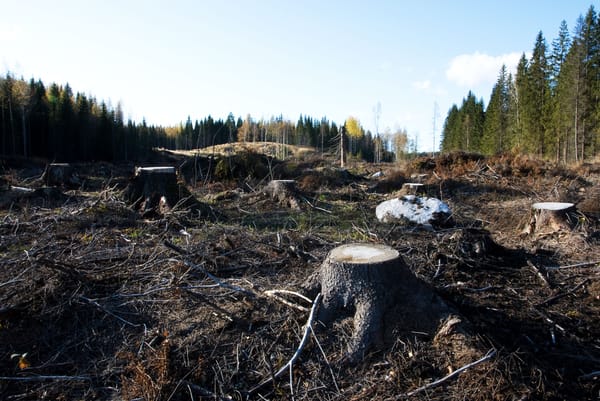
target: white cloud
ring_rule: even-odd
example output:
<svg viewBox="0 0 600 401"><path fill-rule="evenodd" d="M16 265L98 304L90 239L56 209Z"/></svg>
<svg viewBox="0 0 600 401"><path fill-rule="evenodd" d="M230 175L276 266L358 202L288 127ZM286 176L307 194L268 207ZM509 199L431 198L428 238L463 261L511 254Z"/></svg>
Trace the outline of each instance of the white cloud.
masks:
<svg viewBox="0 0 600 401"><path fill-rule="evenodd" d="M0 42L12 42L18 39L21 34L21 30L17 27L13 25L7 25L9 26L0 27Z"/></svg>
<svg viewBox="0 0 600 401"><path fill-rule="evenodd" d="M429 80L424 80L422 81L416 81L412 83L413 88L417 89L418 90L426 90L430 88L431 86L431 81Z"/></svg>
<svg viewBox="0 0 600 401"><path fill-rule="evenodd" d="M449 80L458 84L458 85L470 88L480 84L488 84L496 82L501 66L505 64L509 72L514 73L515 70L522 53L515 52L497 56L491 56L483 53L475 52L476 53L458 55L452 59L446 72L446 76Z"/></svg>

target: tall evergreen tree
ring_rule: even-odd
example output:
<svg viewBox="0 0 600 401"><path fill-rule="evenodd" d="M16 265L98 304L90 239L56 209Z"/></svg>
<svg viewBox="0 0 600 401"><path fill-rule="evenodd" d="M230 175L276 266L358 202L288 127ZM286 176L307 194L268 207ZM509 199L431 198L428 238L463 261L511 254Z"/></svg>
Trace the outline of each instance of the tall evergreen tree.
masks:
<svg viewBox="0 0 600 401"><path fill-rule="evenodd" d="M510 102L509 95L509 77L507 71L506 66L502 65L496 84L493 88L488 106L485 113L485 119L480 150L486 154L492 154L502 152L509 149L508 136L508 123Z"/></svg>
<svg viewBox="0 0 600 401"><path fill-rule="evenodd" d="M548 129L551 138L554 144L554 157L557 162L561 160L566 161L567 141L569 124L567 123L568 117L565 112L569 108L564 102L563 94L565 87L560 82L561 72L565 63L570 47L571 41L566 21L563 20L560 26L558 36L552 43L552 52L549 59L550 63L550 73L551 105L551 122Z"/></svg>
<svg viewBox="0 0 600 401"><path fill-rule="evenodd" d="M523 116L525 132L525 139L524 148L525 152L544 156L548 149L548 142L546 132L548 124L550 109L549 69L546 55L547 49L545 40L541 31L537 35L531 59L529 65L527 76L527 88L523 106Z"/></svg>

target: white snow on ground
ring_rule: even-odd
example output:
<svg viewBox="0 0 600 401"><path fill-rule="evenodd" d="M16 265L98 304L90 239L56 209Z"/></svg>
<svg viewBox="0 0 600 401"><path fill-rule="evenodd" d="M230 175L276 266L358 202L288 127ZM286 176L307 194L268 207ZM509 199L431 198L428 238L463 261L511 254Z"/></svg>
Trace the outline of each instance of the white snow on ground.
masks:
<svg viewBox="0 0 600 401"><path fill-rule="evenodd" d="M378 205L376 209L376 215L379 221L386 222L390 222L396 219L405 218L417 224L429 225L431 221L436 221L436 214L440 214L451 215L448 205L436 198L420 197L413 195L407 195L405 196L385 201Z"/></svg>

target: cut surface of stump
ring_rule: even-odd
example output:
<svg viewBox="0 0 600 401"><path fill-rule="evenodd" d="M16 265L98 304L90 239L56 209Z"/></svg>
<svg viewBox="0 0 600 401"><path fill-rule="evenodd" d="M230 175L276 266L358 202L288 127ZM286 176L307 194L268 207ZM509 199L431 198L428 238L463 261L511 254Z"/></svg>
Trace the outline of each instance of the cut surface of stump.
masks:
<svg viewBox="0 0 600 401"><path fill-rule="evenodd" d="M317 273L310 278L307 287L318 286L324 298L317 318L326 325L340 317L353 316L354 332L348 344L345 360L349 362L355 362L361 359L370 348L393 340L393 331L398 328L408 331L434 331L441 321L449 315L450 309L432 290L428 285L420 280L410 271L397 250L385 245L365 243L355 243L339 246L331 251Z"/></svg>
<svg viewBox="0 0 600 401"><path fill-rule="evenodd" d="M297 197L296 180L272 180L265 186L264 191L266 194L283 206L298 210L300 207L300 203Z"/></svg>
<svg viewBox="0 0 600 401"><path fill-rule="evenodd" d="M178 186L176 172L174 167L136 167L134 176L124 192L124 196L127 202L144 214L153 212L157 212L161 213L168 209L173 208L181 198L181 196Z"/></svg>
<svg viewBox="0 0 600 401"><path fill-rule="evenodd" d="M572 229L576 220L571 217L571 214L575 212L575 208L573 203L559 202L539 202L532 205L531 217L529 222L523 231L524 235L539 234L549 234L561 231L567 231Z"/></svg>

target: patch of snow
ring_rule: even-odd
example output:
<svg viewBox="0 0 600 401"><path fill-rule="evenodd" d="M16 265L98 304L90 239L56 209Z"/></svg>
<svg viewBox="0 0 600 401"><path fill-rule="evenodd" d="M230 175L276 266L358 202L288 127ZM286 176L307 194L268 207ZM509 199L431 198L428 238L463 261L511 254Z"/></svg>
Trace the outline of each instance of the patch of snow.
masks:
<svg viewBox="0 0 600 401"><path fill-rule="evenodd" d="M396 219L405 218L413 223L425 225L430 225L432 221L436 221L440 215L450 216L451 212L449 206L437 198L423 197L412 195L405 196L385 201L379 204L376 209L376 215L379 221L386 222L390 222Z"/></svg>

